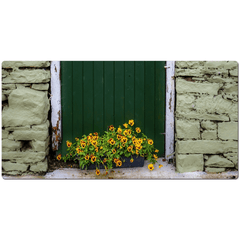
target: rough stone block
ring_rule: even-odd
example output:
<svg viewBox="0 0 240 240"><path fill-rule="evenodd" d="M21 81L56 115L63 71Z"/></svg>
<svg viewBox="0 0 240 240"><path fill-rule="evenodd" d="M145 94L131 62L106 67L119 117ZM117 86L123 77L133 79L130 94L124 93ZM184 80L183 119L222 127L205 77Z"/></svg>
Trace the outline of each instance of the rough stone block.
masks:
<svg viewBox="0 0 240 240"><path fill-rule="evenodd" d="M44 160L46 161L40 162L39 162L36 164L30 166L30 171L37 172L46 172L48 168L48 166L47 159Z"/></svg>
<svg viewBox="0 0 240 240"><path fill-rule="evenodd" d="M238 84L236 83L230 83L226 84L223 88L223 92L227 94L233 94L238 95Z"/></svg>
<svg viewBox="0 0 240 240"><path fill-rule="evenodd" d="M225 157L229 160L234 163L235 168L238 169L238 153L227 153L222 155L224 155L224 157Z"/></svg>
<svg viewBox="0 0 240 240"><path fill-rule="evenodd" d="M27 164L13 163L9 161L2 161L2 164L3 170L8 171L14 171L25 172L28 168L29 165Z"/></svg>
<svg viewBox="0 0 240 240"><path fill-rule="evenodd" d="M2 68L10 68L27 67L49 67L50 65L50 61L3 61L2 64Z"/></svg>
<svg viewBox="0 0 240 240"><path fill-rule="evenodd" d="M238 69L235 69L230 71L230 75L233 76L237 77L238 75Z"/></svg>
<svg viewBox="0 0 240 240"><path fill-rule="evenodd" d="M205 63L205 67L210 68L214 68L214 69L218 68L222 69L222 68L230 70L231 69L237 68L238 67L238 63L235 61L208 61Z"/></svg>
<svg viewBox="0 0 240 240"><path fill-rule="evenodd" d="M9 97L9 106L2 114L2 123L4 127L13 126L21 126L37 124L41 124L46 121L48 116L48 112L50 107L49 101L45 92L38 91L30 89L24 88L26 89L17 89L13 90Z"/></svg>
<svg viewBox="0 0 240 240"><path fill-rule="evenodd" d="M238 104L228 100L223 99L221 95L219 95L215 97L213 96L203 96L195 100L195 108L197 112L202 113L215 113L220 114L233 113L238 112Z"/></svg>
<svg viewBox="0 0 240 240"><path fill-rule="evenodd" d="M238 62L236 61L228 61L224 66L225 69L229 69L230 70L236 68L238 69Z"/></svg>
<svg viewBox="0 0 240 240"><path fill-rule="evenodd" d="M218 123L218 137L221 139L225 140L229 139L238 140L238 122L226 122L222 123Z"/></svg>
<svg viewBox="0 0 240 240"><path fill-rule="evenodd" d="M33 141L31 142L32 150L35 151L40 152L44 152L47 148L49 144L50 137L49 137L45 140L47 141Z"/></svg>
<svg viewBox="0 0 240 240"><path fill-rule="evenodd" d="M192 106L195 100L195 96L191 95L187 95L183 94L185 95L177 95L176 99L177 101L177 107L180 108L193 108L193 106Z"/></svg>
<svg viewBox="0 0 240 240"><path fill-rule="evenodd" d="M42 141L46 140L49 134L48 131L44 130L46 131L37 131L30 129L32 130L17 130L13 132L13 138L16 140L25 140L25 141L33 140L37 141L36 140Z"/></svg>
<svg viewBox="0 0 240 240"><path fill-rule="evenodd" d="M222 168L229 167L234 167L234 164L230 161L225 158L218 155L212 155L214 156L210 156L208 160L205 162L205 166L212 167L221 167L219 168L224 167Z"/></svg>
<svg viewBox="0 0 240 240"><path fill-rule="evenodd" d="M204 113L200 113L195 111L191 111L184 109L180 108L182 109L177 108L176 115L176 117L190 119L210 120L221 121L229 121L229 117L225 115L212 114Z"/></svg>
<svg viewBox="0 0 240 240"><path fill-rule="evenodd" d="M2 90L11 90L16 89L16 85L14 84L2 84Z"/></svg>
<svg viewBox="0 0 240 240"><path fill-rule="evenodd" d="M9 150L7 151L11 151L20 150L21 144L22 143L18 141L14 141L7 139L3 139L2 142L2 148L7 149Z"/></svg>
<svg viewBox="0 0 240 240"><path fill-rule="evenodd" d="M231 78L227 77L216 76L212 75L211 77L207 77L206 80L209 82L218 83L222 84L220 83L227 83L235 81Z"/></svg>
<svg viewBox="0 0 240 240"><path fill-rule="evenodd" d="M50 124L48 119L45 123L38 125L32 125L32 129L34 130L41 131L48 130Z"/></svg>
<svg viewBox="0 0 240 240"><path fill-rule="evenodd" d="M177 138L199 138L200 136L200 126L199 121L181 120L176 120L176 128Z"/></svg>
<svg viewBox="0 0 240 240"><path fill-rule="evenodd" d="M7 139L8 138L9 132L5 130L2 130L2 139Z"/></svg>
<svg viewBox="0 0 240 240"><path fill-rule="evenodd" d="M2 79L2 82L5 83L45 83L50 81L50 71L46 71L41 69L38 69L34 70L17 70L12 72L6 77Z"/></svg>
<svg viewBox="0 0 240 240"><path fill-rule="evenodd" d="M209 121L203 121L201 122L201 126L203 129L210 130L215 130L217 126L216 123Z"/></svg>
<svg viewBox="0 0 240 240"><path fill-rule="evenodd" d="M18 126L14 127L16 126L11 127L7 127L4 129L8 131L23 130L30 130L30 125L25 125L27 126L17 127Z"/></svg>
<svg viewBox="0 0 240 240"><path fill-rule="evenodd" d="M175 69L175 76L191 76L198 77L202 77L202 73L200 68L196 68L198 69Z"/></svg>
<svg viewBox="0 0 240 240"><path fill-rule="evenodd" d="M175 63L176 68L198 68L202 66L203 66L204 62L200 61L176 61L176 65Z"/></svg>
<svg viewBox="0 0 240 240"><path fill-rule="evenodd" d="M15 171L7 171L9 172L3 171L2 174L11 175L18 175L22 173L23 172Z"/></svg>
<svg viewBox="0 0 240 240"><path fill-rule="evenodd" d="M186 92L193 93L205 93L213 95L217 95L218 93L218 91L221 86L220 84L216 83L202 83L192 82L181 79L177 79L176 84L176 91L179 93L188 93Z"/></svg>
<svg viewBox="0 0 240 240"><path fill-rule="evenodd" d="M224 172L225 170L225 168L217 168L207 167L206 166L205 171L211 173L215 173Z"/></svg>
<svg viewBox="0 0 240 240"><path fill-rule="evenodd" d="M41 90L45 91L48 90L49 86L49 84L47 83L45 84L32 84L32 88L31 86L32 89Z"/></svg>
<svg viewBox="0 0 240 240"><path fill-rule="evenodd" d="M220 76L228 77L228 70L221 68L216 69L210 68L205 67L205 68L202 69L201 74L205 75L206 74Z"/></svg>
<svg viewBox="0 0 240 240"><path fill-rule="evenodd" d="M4 94L2 94L2 101L6 101L8 99L6 95Z"/></svg>
<svg viewBox="0 0 240 240"><path fill-rule="evenodd" d="M25 152L2 152L2 159L9 160L11 160L11 162L26 163L35 163L44 160L46 156L46 152L32 152L29 151Z"/></svg>
<svg viewBox="0 0 240 240"><path fill-rule="evenodd" d="M213 140L217 139L217 134L216 130L207 130L203 132L202 135L202 139L207 140Z"/></svg>
<svg viewBox="0 0 240 240"><path fill-rule="evenodd" d="M203 171L204 165L203 155L201 154L197 154L181 155L177 154L179 155L176 155L176 171L181 173L184 172L201 171Z"/></svg>
<svg viewBox="0 0 240 240"><path fill-rule="evenodd" d="M176 146L176 151L178 154L185 153L193 153L212 154L216 154L230 152L237 152L238 150L238 142L236 141L227 141L207 140L199 140L191 141L193 140L188 140L186 141L177 141Z"/></svg>

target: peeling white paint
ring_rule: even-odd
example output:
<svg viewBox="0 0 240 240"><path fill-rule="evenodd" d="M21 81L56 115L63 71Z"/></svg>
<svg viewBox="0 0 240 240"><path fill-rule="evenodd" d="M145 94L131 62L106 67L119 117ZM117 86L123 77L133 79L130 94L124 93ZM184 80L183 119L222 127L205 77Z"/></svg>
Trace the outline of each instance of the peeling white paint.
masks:
<svg viewBox="0 0 240 240"><path fill-rule="evenodd" d="M165 133L166 131L165 140L165 159L171 158L174 156L168 156L173 154L174 152L174 119L175 99L175 81L174 77L175 71L175 61L167 61L166 64L166 108L165 129Z"/></svg>
<svg viewBox="0 0 240 240"><path fill-rule="evenodd" d="M52 61L51 64L51 113L52 133L52 146L53 150L58 150L59 145L61 136L61 90L60 71L60 61Z"/></svg>

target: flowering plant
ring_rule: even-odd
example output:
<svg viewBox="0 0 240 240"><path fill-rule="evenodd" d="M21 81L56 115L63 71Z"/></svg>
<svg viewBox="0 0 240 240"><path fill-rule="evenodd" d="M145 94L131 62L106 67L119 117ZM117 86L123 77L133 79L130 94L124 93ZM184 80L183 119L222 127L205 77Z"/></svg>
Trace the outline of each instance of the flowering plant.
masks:
<svg viewBox="0 0 240 240"><path fill-rule="evenodd" d="M63 157L59 154L57 157L58 161L62 159L65 162L69 160L78 160L81 169L87 168L90 164L96 164L96 174L99 175L100 171L97 166L103 164L106 170L107 171L113 167L113 163L120 167L124 161L123 157L131 157L130 162L134 162L132 156L135 155L144 157L151 163L148 165L149 171L154 169L153 165L157 162L158 155L156 154L160 151L153 146L153 140L148 138L144 133L142 133L139 127L134 128L134 120L129 120L128 123L124 123L122 127L115 128L113 125L109 126L107 131L100 137L97 132L91 133L87 136L83 135L81 139L75 138L76 142L74 144L67 140L67 149L68 153Z"/></svg>

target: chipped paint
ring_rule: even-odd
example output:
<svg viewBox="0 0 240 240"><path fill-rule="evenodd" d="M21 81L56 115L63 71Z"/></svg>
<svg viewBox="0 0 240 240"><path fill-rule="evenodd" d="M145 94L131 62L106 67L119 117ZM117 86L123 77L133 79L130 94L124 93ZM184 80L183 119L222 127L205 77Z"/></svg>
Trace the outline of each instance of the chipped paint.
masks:
<svg viewBox="0 0 240 240"><path fill-rule="evenodd" d="M174 78L175 62L173 61L167 61L166 76L166 111L165 130L166 133L165 138L165 158L168 159L170 158L168 157L174 153L174 118L175 98L175 76Z"/></svg>
<svg viewBox="0 0 240 240"><path fill-rule="evenodd" d="M57 151L59 147L62 138L61 137L61 91L60 72L60 61L52 61L51 64L51 96L52 94L51 101L51 112L52 132L52 147L53 151Z"/></svg>

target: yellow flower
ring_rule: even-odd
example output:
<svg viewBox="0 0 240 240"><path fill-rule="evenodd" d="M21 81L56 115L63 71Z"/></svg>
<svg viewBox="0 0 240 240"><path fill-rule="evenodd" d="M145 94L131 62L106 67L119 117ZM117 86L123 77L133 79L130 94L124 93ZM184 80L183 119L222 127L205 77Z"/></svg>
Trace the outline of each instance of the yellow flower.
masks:
<svg viewBox="0 0 240 240"><path fill-rule="evenodd" d="M133 158L129 161L132 163L134 161Z"/></svg>
<svg viewBox="0 0 240 240"><path fill-rule="evenodd" d="M100 148L101 149L103 149L102 145Z"/></svg>
<svg viewBox="0 0 240 240"><path fill-rule="evenodd" d="M163 167L163 165L159 165L159 168Z"/></svg>
<svg viewBox="0 0 240 240"><path fill-rule="evenodd" d="M85 160L89 160L89 155L88 154L85 156Z"/></svg>
<svg viewBox="0 0 240 240"><path fill-rule="evenodd" d="M114 158L114 163L116 164L119 160L120 159Z"/></svg>
<svg viewBox="0 0 240 240"><path fill-rule="evenodd" d="M103 160L103 163L105 163L107 159L105 157Z"/></svg>
<svg viewBox="0 0 240 240"><path fill-rule="evenodd" d="M152 145L153 144L153 140L151 139L149 139L148 142L148 144Z"/></svg>
<svg viewBox="0 0 240 240"><path fill-rule="evenodd" d="M68 149L70 146L71 148L72 143L69 141L66 142L67 144Z"/></svg>
<svg viewBox="0 0 240 240"><path fill-rule="evenodd" d="M86 144L84 141L82 144L81 142L81 147L84 148L85 148Z"/></svg>
<svg viewBox="0 0 240 240"><path fill-rule="evenodd" d="M112 151L114 155L116 152L116 150L114 149Z"/></svg>
<svg viewBox="0 0 240 240"><path fill-rule="evenodd" d="M160 150L156 149L155 152L158 153L159 151Z"/></svg>
<svg viewBox="0 0 240 240"><path fill-rule="evenodd" d="M92 155L91 157L91 161L94 163L96 160L96 156Z"/></svg>
<svg viewBox="0 0 240 240"><path fill-rule="evenodd" d="M122 143L122 147L125 147L125 143Z"/></svg>
<svg viewBox="0 0 240 240"><path fill-rule="evenodd" d="M61 154L58 154L57 159L57 160L61 160Z"/></svg>
<svg viewBox="0 0 240 240"><path fill-rule="evenodd" d="M122 135L121 137L121 135L117 135L117 139L120 140L121 140Z"/></svg>
<svg viewBox="0 0 240 240"><path fill-rule="evenodd" d="M151 172L154 168L153 164L149 164L148 167L148 168Z"/></svg>
<svg viewBox="0 0 240 240"><path fill-rule="evenodd" d="M109 128L110 131L114 131L114 129L115 129L113 125L110 125Z"/></svg>
<svg viewBox="0 0 240 240"><path fill-rule="evenodd" d="M122 129L119 127L117 131L119 134L122 133Z"/></svg>
<svg viewBox="0 0 240 240"><path fill-rule="evenodd" d="M155 154L153 154L153 157L156 159L159 157Z"/></svg>
<svg viewBox="0 0 240 240"><path fill-rule="evenodd" d="M77 153L80 153L80 149L78 148L76 148Z"/></svg>
<svg viewBox="0 0 240 240"><path fill-rule="evenodd" d="M128 127L128 124L126 123L122 125L126 128Z"/></svg>
<svg viewBox="0 0 240 240"><path fill-rule="evenodd" d="M98 147L97 148L96 146L95 151L98 152Z"/></svg>
<svg viewBox="0 0 240 240"><path fill-rule="evenodd" d="M76 141L80 140L78 139L80 138L75 138Z"/></svg>
<svg viewBox="0 0 240 240"><path fill-rule="evenodd" d="M137 149L136 151L136 155L139 155L139 151Z"/></svg>
<svg viewBox="0 0 240 240"><path fill-rule="evenodd" d="M96 175L100 175L100 170L98 169L96 169Z"/></svg>
<svg viewBox="0 0 240 240"><path fill-rule="evenodd" d="M128 131L126 130L122 133L126 136L128 135Z"/></svg>
<svg viewBox="0 0 240 240"><path fill-rule="evenodd" d="M129 120L129 125L133 126L134 124L134 120Z"/></svg>
<svg viewBox="0 0 240 240"><path fill-rule="evenodd" d="M136 129L137 134L138 133L142 132L141 131L141 130L138 126Z"/></svg>
<svg viewBox="0 0 240 240"><path fill-rule="evenodd" d="M132 147L130 146L127 148L128 152L131 152L132 151Z"/></svg>

